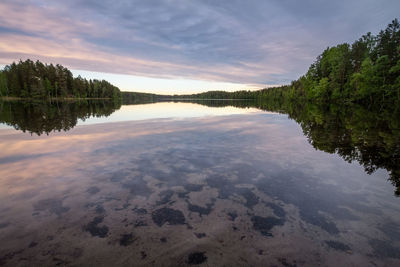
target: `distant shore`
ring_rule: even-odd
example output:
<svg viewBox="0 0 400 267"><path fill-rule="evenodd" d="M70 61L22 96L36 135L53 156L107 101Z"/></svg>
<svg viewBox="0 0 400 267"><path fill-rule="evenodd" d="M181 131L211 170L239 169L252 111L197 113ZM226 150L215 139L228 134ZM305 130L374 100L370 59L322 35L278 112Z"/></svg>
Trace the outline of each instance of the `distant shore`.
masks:
<svg viewBox="0 0 400 267"><path fill-rule="evenodd" d="M7 101L64 101L83 100L111 100L114 98L86 98L68 97L61 97L41 98L32 98L14 97L4 96L0 96L0 100Z"/></svg>

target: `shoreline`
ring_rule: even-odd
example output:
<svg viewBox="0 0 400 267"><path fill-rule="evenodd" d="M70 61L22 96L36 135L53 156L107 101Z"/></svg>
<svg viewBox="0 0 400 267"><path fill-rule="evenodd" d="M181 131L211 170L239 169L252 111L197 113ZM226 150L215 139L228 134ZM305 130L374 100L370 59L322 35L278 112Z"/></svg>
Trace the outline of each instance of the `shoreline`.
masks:
<svg viewBox="0 0 400 267"><path fill-rule="evenodd" d="M1 98L0 96L0 101L65 101L84 100L113 100L113 98L83 98L67 97L63 97L39 98L28 98L16 97L2 96Z"/></svg>

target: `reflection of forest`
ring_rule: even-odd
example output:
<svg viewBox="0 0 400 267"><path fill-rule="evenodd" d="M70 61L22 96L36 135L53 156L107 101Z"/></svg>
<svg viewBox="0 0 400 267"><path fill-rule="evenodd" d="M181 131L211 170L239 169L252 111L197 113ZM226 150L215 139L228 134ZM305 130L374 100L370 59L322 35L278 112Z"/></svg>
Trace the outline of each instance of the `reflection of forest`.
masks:
<svg viewBox="0 0 400 267"><path fill-rule="evenodd" d="M345 160L349 162L357 161L364 167L366 172L370 174L379 168L386 169L389 173L391 181L396 188L395 194L400 196L400 111L387 110L381 109L366 109L359 106L346 106L326 105L320 106L313 104L307 104L302 107L296 107L292 105L288 105L279 108L300 124L310 143L317 149L330 153L337 153Z"/></svg>
<svg viewBox="0 0 400 267"><path fill-rule="evenodd" d="M230 100L201 100L187 101L180 102L190 102L213 107L221 107L232 106L242 108L254 107L263 110L284 113L300 124L311 145L320 150L330 153L336 153L349 162L356 161L363 165L367 173L371 173L380 168L386 169L390 175L390 180L396 188L395 195L400 195L400 111L387 108L366 109L360 106L353 105L345 106L329 105L331 106L306 103L280 102L265 102ZM50 102L0 102L0 122L13 126L15 129L39 135L43 133L47 134L53 131L67 131L76 126L78 119L84 119L94 117L108 116L121 107L119 102L98 101Z"/></svg>
<svg viewBox="0 0 400 267"><path fill-rule="evenodd" d="M348 162L357 161L363 166L366 172L370 174L380 168L386 169L389 173L390 177L389 179L396 188L395 194L400 197L400 110L393 110L389 108L376 107L371 107L368 109L355 105L342 106L334 105L320 105L308 103L278 102L245 102L246 105L252 106L264 110L284 113L301 125L304 135L307 137L310 144L317 149L330 153L336 153ZM213 101L210 106L230 106L243 107L243 102L231 101ZM207 101L195 101L200 104L208 105Z"/></svg>
<svg viewBox="0 0 400 267"><path fill-rule="evenodd" d="M121 107L120 102L106 101L98 101L100 100L92 101L84 100L82 101L64 101L42 102L30 102L12 101L0 102L0 122L12 126L16 129L33 134L41 135L43 133L48 134L53 131L67 131L76 126L78 119L84 120L91 117L95 117L108 116Z"/></svg>

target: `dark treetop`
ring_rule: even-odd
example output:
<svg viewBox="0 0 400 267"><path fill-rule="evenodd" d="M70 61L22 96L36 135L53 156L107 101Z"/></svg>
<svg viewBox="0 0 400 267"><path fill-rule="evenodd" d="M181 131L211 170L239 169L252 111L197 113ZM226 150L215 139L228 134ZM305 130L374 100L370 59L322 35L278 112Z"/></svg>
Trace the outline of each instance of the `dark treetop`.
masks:
<svg viewBox="0 0 400 267"><path fill-rule="evenodd" d="M34 62L29 59L8 65L0 73L0 97L9 96L7 97L30 98L77 98L120 98L120 90L115 86L104 80L88 80L79 76L74 78L70 70L60 65L44 64L38 61Z"/></svg>

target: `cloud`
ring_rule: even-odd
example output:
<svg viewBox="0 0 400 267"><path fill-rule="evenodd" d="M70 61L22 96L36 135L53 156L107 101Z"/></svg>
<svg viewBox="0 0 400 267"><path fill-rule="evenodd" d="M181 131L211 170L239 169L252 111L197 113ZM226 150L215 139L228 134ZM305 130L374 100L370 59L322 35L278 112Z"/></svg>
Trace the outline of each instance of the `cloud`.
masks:
<svg viewBox="0 0 400 267"><path fill-rule="evenodd" d="M47 62L60 63L70 68L113 73L138 75L150 77L195 79L250 84L284 84L304 73L315 58L325 48L341 42L350 42L369 31L375 32L384 27L397 15L395 11L400 9L400 2L392 0L375 1L371 0L333 1L298 1L280 0L258 1L212 0L118 1L105 0L35 1L4 0L0 4L0 58L0 64L8 64L14 60L30 58L43 60Z"/></svg>

